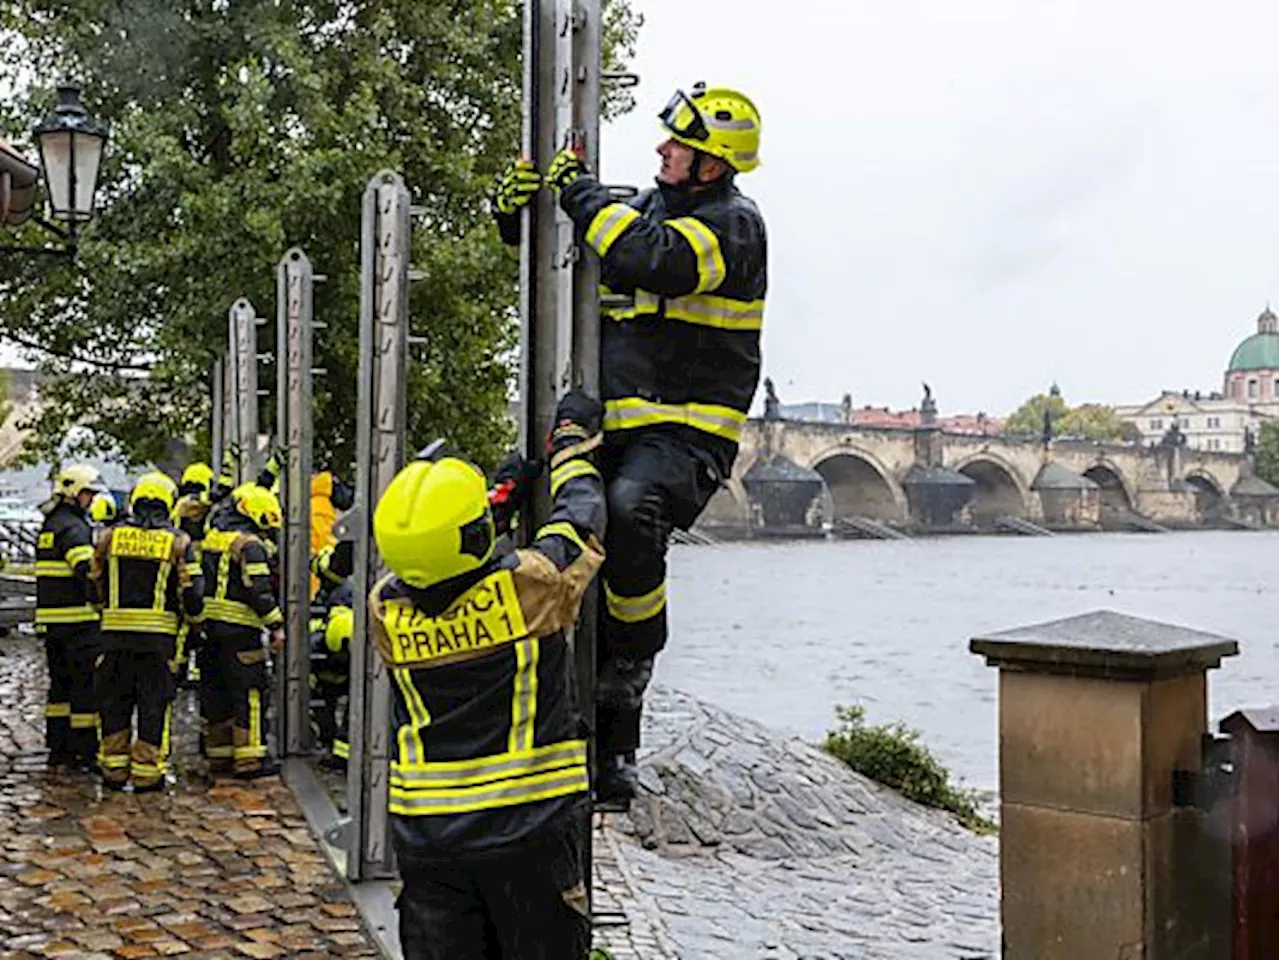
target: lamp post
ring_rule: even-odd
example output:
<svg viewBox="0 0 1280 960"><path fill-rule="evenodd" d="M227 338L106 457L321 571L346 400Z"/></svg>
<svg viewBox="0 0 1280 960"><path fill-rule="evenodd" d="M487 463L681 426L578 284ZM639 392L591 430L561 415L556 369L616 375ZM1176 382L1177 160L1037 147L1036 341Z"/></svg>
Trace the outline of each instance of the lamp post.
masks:
<svg viewBox="0 0 1280 960"><path fill-rule="evenodd" d="M58 99L55 107L33 131L48 199L50 218L61 226L35 215L35 221L65 242L64 247L30 247L0 246L0 254L19 253L74 257L78 225L88 221L94 213L94 200L103 150L107 139L107 128L89 116L80 99L80 86L65 81L57 90ZM33 186L33 168L20 157L6 149L0 155L0 188L9 196L19 196L18 191ZM0 222L19 223L28 218L30 207L10 210L7 205Z"/></svg>

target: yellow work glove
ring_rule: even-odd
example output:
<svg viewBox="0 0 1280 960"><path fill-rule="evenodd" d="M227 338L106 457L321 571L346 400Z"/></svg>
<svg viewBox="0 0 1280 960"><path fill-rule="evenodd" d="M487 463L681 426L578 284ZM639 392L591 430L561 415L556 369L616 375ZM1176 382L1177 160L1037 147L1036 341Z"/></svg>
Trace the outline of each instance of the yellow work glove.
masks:
<svg viewBox="0 0 1280 960"><path fill-rule="evenodd" d="M527 206L542 186L542 177L530 161L522 158L514 162L504 173L500 181L496 197L496 207L501 214L513 214Z"/></svg>
<svg viewBox="0 0 1280 960"><path fill-rule="evenodd" d="M577 151L571 148L566 148L558 153L553 159L547 170L545 179L557 192L572 183L587 170L583 159Z"/></svg>

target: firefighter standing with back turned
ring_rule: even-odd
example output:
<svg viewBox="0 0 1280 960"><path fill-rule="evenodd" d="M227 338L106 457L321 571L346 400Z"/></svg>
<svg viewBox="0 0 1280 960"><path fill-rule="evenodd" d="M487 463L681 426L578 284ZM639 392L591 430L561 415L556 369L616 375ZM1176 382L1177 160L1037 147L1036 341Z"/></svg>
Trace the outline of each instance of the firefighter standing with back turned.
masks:
<svg viewBox="0 0 1280 960"><path fill-rule="evenodd" d="M563 631L575 623L583 594L603 560L599 538L606 520L601 479L592 461L600 442L601 404L576 392L561 400L550 444L552 509L529 549L495 554L495 522L484 477L474 465L454 457L415 460L394 477L376 508L372 526L380 555L393 573L376 584L369 597L370 634L392 675L394 752L390 775L391 836L404 887L399 899L400 938L406 960L581 960L588 952L590 936L582 845L588 815L586 746L574 697L571 652ZM500 487L516 481L505 506L517 505L536 474L510 458L495 478Z"/></svg>
<svg viewBox="0 0 1280 960"><path fill-rule="evenodd" d="M657 148L662 160L656 186L627 203L617 202L571 149L556 155L543 179L528 161L518 161L504 176L496 199L497 221L505 243L520 242L519 213L545 181L560 193L560 206L574 221L578 234L600 257L602 282L610 293L634 296L633 306L603 311L600 349L605 441L600 464L607 486L609 520L604 571L605 611L600 619L597 701L598 800L625 803L634 798L642 700L656 655L667 642L666 549L672 528L688 529L730 473L760 373L760 339L766 289L766 242L764 222L754 203L737 191L735 176L757 168L761 121L754 104L740 92L698 84L687 94L679 90L659 115L667 137Z"/></svg>
<svg viewBox="0 0 1280 960"><path fill-rule="evenodd" d="M149 473L140 478L132 493L128 518L103 532L95 548L92 576L101 604L102 654L98 661L95 678L101 717L100 764L105 786L121 790L131 781L135 793L163 789L169 748L174 679L171 666L182 620L201 615L203 577L190 537L169 524L177 487L164 473ZM134 710L137 714L137 738L133 739Z"/></svg>
<svg viewBox="0 0 1280 960"><path fill-rule="evenodd" d="M90 571L93 554L92 533L86 512L101 486L97 469L81 464L68 467L57 476L52 497L39 507L45 516L37 542L36 565L37 608L35 618L37 636L44 638L50 681L46 710L46 740L49 766L72 766L91 771L96 761L98 715L93 685L94 665L99 652L99 611L94 607Z"/></svg>
<svg viewBox="0 0 1280 960"><path fill-rule="evenodd" d="M205 588L200 694L204 731L204 748L212 773L233 772L237 778L250 779L275 773L277 768L268 755L264 695L267 684L267 650L263 643L263 630L270 630L272 650L283 649L283 618L272 589L265 538L273 538L281 526L281 508L275 494L255 484L243 484L231 493L232 508L217 512L201 546Z"/></svg>

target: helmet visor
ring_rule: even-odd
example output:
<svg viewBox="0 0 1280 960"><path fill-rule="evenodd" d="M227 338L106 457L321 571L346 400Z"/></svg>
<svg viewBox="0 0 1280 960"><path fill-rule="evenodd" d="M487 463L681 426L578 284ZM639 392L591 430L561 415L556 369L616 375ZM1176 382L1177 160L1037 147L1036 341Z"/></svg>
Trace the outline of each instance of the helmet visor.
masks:
<svg viewBox="0 0 1280 960"><path fill-rule="evenodd" d="M690 98L682 90L677 90L658 116L664 127L676 136L697 141L706 141L709 137L709 131L701 113Z"/></svg>

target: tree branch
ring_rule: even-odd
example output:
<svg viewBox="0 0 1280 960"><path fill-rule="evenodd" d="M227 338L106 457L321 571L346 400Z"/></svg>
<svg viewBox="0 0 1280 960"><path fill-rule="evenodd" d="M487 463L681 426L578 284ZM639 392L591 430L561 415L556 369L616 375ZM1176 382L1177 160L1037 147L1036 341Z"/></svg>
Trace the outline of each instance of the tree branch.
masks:
<svg viewBox="0 0 1280 960"><path fill-rule="evenodd" d="M92 366L101 369L117 372L148 372L152 366L123 363L87 358L76 355L68 351L61 351L33 341L11 331L6 331L1 336L18 344L19 346L55 357Z"/></svg>

